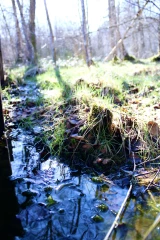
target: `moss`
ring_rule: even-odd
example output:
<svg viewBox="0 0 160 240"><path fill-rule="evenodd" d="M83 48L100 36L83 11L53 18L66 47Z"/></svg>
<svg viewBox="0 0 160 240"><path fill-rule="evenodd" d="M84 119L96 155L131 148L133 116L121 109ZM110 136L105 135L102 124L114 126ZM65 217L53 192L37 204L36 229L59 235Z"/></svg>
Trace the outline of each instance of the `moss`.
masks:
<svg viewBox="0 0 160 240"><path fill-rule="evenodd" d="M109 187L107 184L103 184L101 187L101 192L105 192L108 191Z"/></svg>
<svg viewBox="0 0 160 240"><path fill-rule="evenodd" d="M112 64L119 64L121 62L119 58L116 56L115 55L111 61Z"/></svg>
<svg viewBox="0 0 160 240"><path fill-rule="evenodd" d="M124 57L124 61L126 61L135 62L136 60L136 58L135 57L128 54L127 53Z"/></svg>
<svg viewBox="0 0 160 240"><path fill-rule="evenodd" d="M99 222L103 222L104 221L103 217L102 217L99 215L94 215L93 217L92 215L92 220L97 223Z"/></svg>
<svg viewBox="0 0 160 240"><path fill-rule="evenodd" d="M47 203L48 201L47 206L49 206L53 205L57 203L57 201L56 201L51 197L53 196L48 196L47 201Z"/></svg>
<svg viewBox="0 0 160 240"><path fill-rule="evenodd" d="M101 204L96 207L101 211L104 212L108 210L108 206L105 205L105 204Z"/></svg>
<svg viewBox="0 0 160 240"><path fill-rule="evenodd" d="M94 127L91 129L96 130L98 129L98 131L102 130L106 129L105 130L109 132L111 131L111 127L112 123L113 115L108 109L102 106L96 105L98 104L93 104L89 115L88 118L89 124L90 124Z"/></svg>
<svg viewBox="0 0 160 240"><path fill-rule="evenodd" d="M103 183L104 182L102 178L100 177L92 177L92 179L91 180L96 183Z"/></svg>
<svg viewBox="0 0 160 240"><path fill-rule="evenodd" d="M160 53L150 58L151 61L154 62L160 62Z"/></svg>

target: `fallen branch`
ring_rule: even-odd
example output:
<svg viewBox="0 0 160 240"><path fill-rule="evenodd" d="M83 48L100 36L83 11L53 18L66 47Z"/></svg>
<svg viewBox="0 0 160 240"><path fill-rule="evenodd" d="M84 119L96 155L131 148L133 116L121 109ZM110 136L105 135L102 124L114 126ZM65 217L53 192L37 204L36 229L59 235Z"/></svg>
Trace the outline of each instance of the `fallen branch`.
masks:
<svg viewBox="0 0 160 240"><path fill-rule="evenodd" d="M126 38L129 31L134 25L138 17L140 17L140 16L148 3L150 2L150 0L146 0L146 1L143 7L139 10L135 16L126 30L122 38L120 39L119 40L115 46L113 48L109 54L104 60L104 61L108 61L110 58L115 52L119 46L121 44L122 44L125 39Z"/></svg>
<svg viewBox="0 0 160 240"><path fill-rule="evenodd" d="M160 168L159 168L155 175L148 185L144 192L146 192L149 188L151 185L151 183L152 185L154 181L157 176L160 172Z"/></svg>
<svg viewBox="0 0 160 240"><path fill-rule="evenodd" d="M116 217L109 230L107 234L104 239L104 240L108 240L114 228L118 225L118 221L120 217L120 216L122 213L129 197L131 193L133 186L132 180L131 180L129 189L128 190L127 194L122 204ZM133 172L132 177L135 171L136 167L135 161L134 154L132 151L132 156L134 165Z"/></svg>
<svg viewBox="0 0 160 240"><path fill-rule="evenodd" d="M156 157L156 158L145 161L141 163L137 164L137 166L142 165L148 162L156 161L156 160L160 159L160 155Z"/></svg>

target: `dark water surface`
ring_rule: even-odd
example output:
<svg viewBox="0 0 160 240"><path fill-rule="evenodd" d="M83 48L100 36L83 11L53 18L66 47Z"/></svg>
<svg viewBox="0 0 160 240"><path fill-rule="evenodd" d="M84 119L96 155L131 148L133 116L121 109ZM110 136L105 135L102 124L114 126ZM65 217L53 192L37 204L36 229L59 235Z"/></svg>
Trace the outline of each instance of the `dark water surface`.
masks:
<svg viewBox="0 0 160 240"><path fill-rule="evenodd" d="M116 185L107 182L97 183L93 183L91 171L86 167L80 175L70 169L67 165L60 163L58 159L50 157L45 161L40 164L39 154L34 146L33 136L28 132L24 132L20 129L12 130L13 161L11 162L13 174L9 180L0 180L0 203L1 207L0 212L0 239L4 240L13 239L33 240L39 239L54 240L65 240L69 239L86 240L94 239L99 240L103 240L113 221L127 193L127 189L123 189ZM148 228L153 222L158 210L153 208L152 201L146 198L139 197L136 201L133 197L128 204L120 220L120 223L114 231L110 239L141 239ZM148 239L160 239L160 226L159 224ZM158 208L160 204L158 192L154 197Z"/></svg>

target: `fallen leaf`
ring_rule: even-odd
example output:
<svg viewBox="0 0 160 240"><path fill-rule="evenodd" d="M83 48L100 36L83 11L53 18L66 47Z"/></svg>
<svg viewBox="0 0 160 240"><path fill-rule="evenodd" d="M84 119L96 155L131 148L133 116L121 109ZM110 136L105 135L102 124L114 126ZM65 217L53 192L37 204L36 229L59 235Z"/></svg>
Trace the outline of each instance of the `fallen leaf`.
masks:
<svg viewBox="0 0 160 240"><path fill-rule="evenodd" d="M73 125L78 125L79 121L80 120L73 119L69 119L69 123Z"/></svg>
<svg viewBox="0 0 160 240"><path fill-rule="evenodd" d="M102 162L103 165L105 165L109 163L110 161L111 163L111 159L104 159Z"/></svg>
<svg viewBox="0 0 160 240"><path fill-rule="evenodd" d="M90 144L84 144L82 147L82 148L87 149L91 149L92 147L92 145Z"/></svg>
<svg viewBox="0 0 160 240"><path fill-rule="evenodd" d="M154 109L160 109L160 104L156 104L155 106L154 104Z"/></svg>
<svg viewBox="0 0 160 240"><path fill-rule="evenodd" d="M134 88L130 90L129 93L130 94L135 94L139 92L139 89L138 88Z"/></svg>
<svg viewBox="0 0 160 240"><path fill-rule="evenodd" d="M160 131L159 127L157 123L153 121L149 121L148 124L148 130L151 136L158 137L160 133Z"/></svg>
<svg viewBox="0 0 160 240"><path fill-rule="evenodd" d="M70 137L78 140L84 140L84 137L82 136L77 135L79 134L73 134L71 135L70 136Z"/></svg>
<svg viewBox="0 0 160 240"><path fill-rule="evenodd" d="M95 162L97 163L101 163L103 160L103 158L97 158Z"/></svg>

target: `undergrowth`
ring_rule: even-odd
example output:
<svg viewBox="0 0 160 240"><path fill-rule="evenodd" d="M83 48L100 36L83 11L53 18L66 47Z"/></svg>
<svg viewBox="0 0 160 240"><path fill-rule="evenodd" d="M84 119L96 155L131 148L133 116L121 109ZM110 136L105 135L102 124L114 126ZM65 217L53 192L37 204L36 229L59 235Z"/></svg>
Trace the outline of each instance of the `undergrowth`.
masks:
<svg viewBox="0 0 160 240"><path fill-rule="evenodd" d="M36 101L36 106L44 108L43 114L39 115L46 120L40 122L44 129L42 140L48 147L50 152L55 155L59 155L67 153L76 154L86 159L91 158L95 161L97 159L101 159L102 165L107 165L109 161L113 164L121 162L130 156L131 151L135 151L139 157L145 160L155 157L160 153L159 147L160 143L159 138L159 130L155 133L149 131L148 123L152 121L153 123L160 124L159 111L159 99L160 80L159 76L160 70L158 63L148 61L141 63L137 61L133 63L127 61L119 62L99 63L89 69L84 65L70 66L64 66L60 68L54 69L47 64L47 69L44 73L22 80L26 70L25 67L18 69L12 69L8 71L10 83L16 82L15 79L21 78L17 83L18 85L31 80L37 85L40 91L41 95ZM21 121L20 125L25 128L32 128L32 118L29 117ZM9 94L7 90L4 90L4 94L8 100ZM49 121L53 121L53 126L49 127Z"/></svg>

